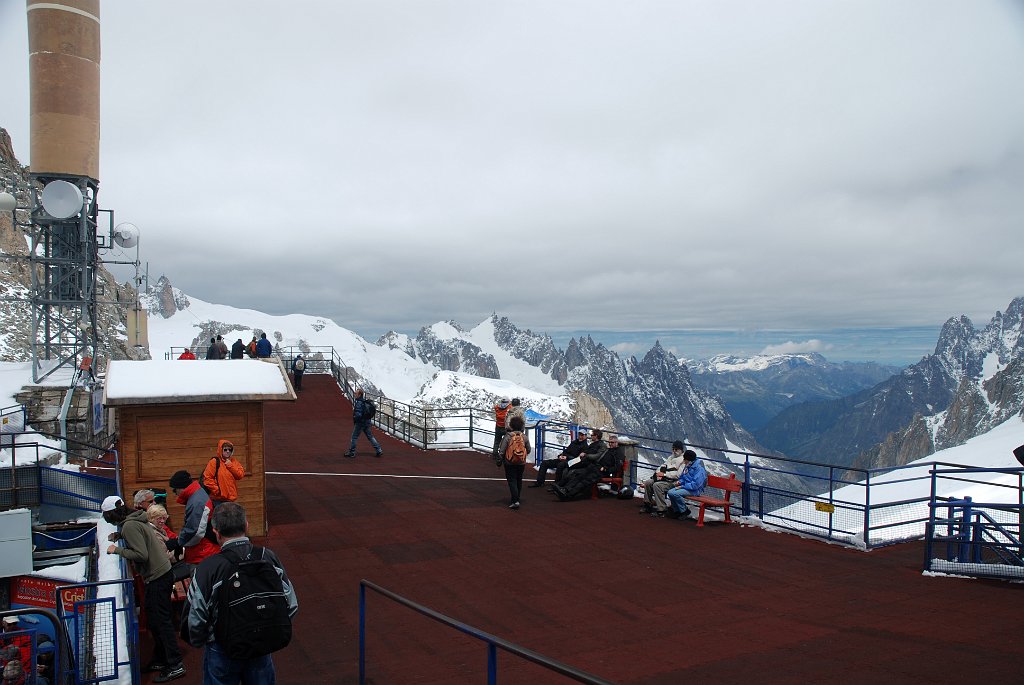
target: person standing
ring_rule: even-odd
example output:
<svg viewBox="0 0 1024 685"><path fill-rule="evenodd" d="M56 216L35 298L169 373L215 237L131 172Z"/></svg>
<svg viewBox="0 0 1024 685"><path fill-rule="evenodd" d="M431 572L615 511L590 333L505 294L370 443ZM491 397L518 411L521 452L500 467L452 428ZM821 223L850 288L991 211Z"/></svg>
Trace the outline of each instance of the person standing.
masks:
<svg viewBox="0 0 1024 685"><path fill-rule="evenodd" d="M254 334L251 341L246 347L246 354L251 358L257 358L257 336Z"/></svg>
<svg viewBox="0 0 1024 685"><path fill-rule="evenodd" d="M105 553L119 555L134 564L145 585L144 602L147 624L154 641L154 654L152 660L142 668L143 672L160 672L153 682L162 683L181 678L186 674L172 621L171 592L174 581L170 562L165 550L150 527L146 510L128 508L118 496L109 496L101 504L102 516L106 522L118 526L119 532L110 535L110 540L119 539L124 545L110 544Z"/></svg>
<svg viewBox="0 0 1024 685"><path fill-rule="evenodd" d="M214 513L213 526L221 547L221 552L204 560L196 570L189 588L183 616L184 629L192 646L205 649L203 664L205 685L273 685L277 680L271 653L245 658L231 657L229 646L220 642L232 633L226 627L226 617L220 614L219 594L224 591L241 561L262 560L270 563L280 579L281 591L271 600L283 598L290 619L297 612L298 604L294 589L279 559L272 550L254 546L247 536L248 525L244 508L234 502L222 504Z"/></svg>
<svg viewBox="0 0 1024 685"><path fill-rule="evenodd" d="M522 418L525 426L525 409L521 404L520 398L512 398L511 405L505 417L505 424L506 430L510 429L512 418L517 416Z"/></svg>
<svg viewBox="0 0 1024 685"><path fill-rule="evenodd" d="M218 359L225 359L229 358L229 350L221 335L216 335L216 343L218 350Z"/></svg>
<svg viewBox="0 0 1024 685"><path fill-rule="evenodd" d="M168 541L167 549L171 550L184 549L184 561L194 565L218 551L216 539L210 526L210 517L213 511L213 504L209 496L198 481L194 481L187 470L179 470L173 474L169 480L169 485L177 497L176 502L185 506L184 520L180 528L177 540Z"/></svg>
<svg viewBox="0 0 1024 685"><path fill-rule="evenodd" d="M349 449L343 456L350 458L354 458L358 438L361 432L365 434L374 448L376 457L382 457L382 448L371 432L370 423L375 409L370 401L364 398L364 392L362 388L355 390L353 406L353 416L354 428Z"/></svg>
<svg viewBox="0 0 1024 685"><path fill-rule="evenodd" d="M206 360L212 360L221 359L220 350L217 344L216 339L212 337L208 348L206 354Z"/></svg>
<svg viewBox="0 0 1024 685"><path fill-rule="evenodd" d="M265 333L261 333L260 338L256 346L256 353L258 358L269 358L272 354L273 350L273 346L267 338Z"/></svg>
<svg viewBox="0 0 1024 685"><path fill-rule="evenodd" d="M510 408L510 401L506 398L502 398L494 405L495 421L494 440L492 454L492 458L497 462L499 455L499 446L506 432L506 420L508 412Z"/></svg>
<svg viewBox="0 0 1024 685"><path fill-rule="evenodd" d="M291 367L294 379L294 387L296 391L302 391L302 380L305 368L305 361L302 355L298 354L293 361Z"/></svg>
<svg viewBox="0 0 1024 685"><path fill-rule="evenodd" d="M243 359L245 352L245 346L240 337L233 344L231 348L230 359Z"/></svg>
<svg viewBox="0 0 1024 685"><path fill-rule="evenodd" d="M526 457L531 453L532 449L528 436L524 433L525 423L522 416L514 416L509 425L509 429L503 438L498 450L505 473L509 489L511 502L509 508L515 510L520 509L520 498L524 473L526 465Z"/></svg>
<svg viewBox="0 0 1024 685"><path fill-rule="evenodd" d="M215 506L221 502L228 501L235 501L238 495L236 483L244 477L244 468L240 462L234 458L234 446L230 441L222 439L218 444L215 455L207 464L202 475L202 483L208 493Z"/></svg>

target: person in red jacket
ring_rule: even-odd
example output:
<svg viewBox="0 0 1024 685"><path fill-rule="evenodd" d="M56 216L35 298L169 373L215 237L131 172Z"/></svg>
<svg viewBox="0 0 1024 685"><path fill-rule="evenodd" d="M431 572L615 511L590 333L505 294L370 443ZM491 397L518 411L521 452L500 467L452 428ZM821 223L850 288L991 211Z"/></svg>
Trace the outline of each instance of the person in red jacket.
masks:
<svg viewBox="0 0 1024 685"><path fill-rule="evenodd" d="M196 356L192 353L190 349L186 348L177 359L182 360L195 360Z"/></svg>
<svg viewBox="0 0 1024 685"><path fill-rule="evenodd" d="M234 458L234 446L230 441L222 439L219 443L214 457L209 461L203 473L202 482L215 504L225 501L235 501L238 495L236 483L244 477L244 468L238 460Z"/></svg>
<svg viewBox="0 0 1024 685"><path fill-rule="evenodd" d="M215 540L215 536L210 525L210 519L213 509L213 503L206 491L201 488L199 481L194 481L187 470L179 470L172 475L168 484L177 497L176 501L185 506L185 515L176 540L168 540L166 544L168 550L184 549L184 558L187 563L197 564L207 557L219 552L219 546Z"/></svg>

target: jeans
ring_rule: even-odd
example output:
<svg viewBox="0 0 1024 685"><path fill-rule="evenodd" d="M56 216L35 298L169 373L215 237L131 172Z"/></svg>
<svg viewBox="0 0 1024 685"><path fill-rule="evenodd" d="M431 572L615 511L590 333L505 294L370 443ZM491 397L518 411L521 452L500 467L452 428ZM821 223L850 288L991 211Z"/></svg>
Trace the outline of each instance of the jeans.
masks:
<svg viewBox="0 0 1024 685"><path fill-rule="evenodd" d="M356 449L357 438L359 437L360 433L365 433L371 444L378 453L382 451L380 445L371 433L370 426L370 421L364 422L357 422L353 431L349 452L354 453Z"/></svg>
<svg viewBox="0 0 1024 685"><path fill-rule="evenodd" d="M206 644L203 667L204 674L203 685L275 685L276 679L274 665L270 654L246 660L233 659L224 654L215 641Z"/></svg>
<svg viewBox="0 0 1024 685"><path fill-rule="evenodd" d="M513 464L505 463L504 466L505 473L509 488L510 494L510 503L515 503L520 501L520 496L525 468L525 464Z"/></svg>
<svg viewBox="0 0 1024 685"><path fill-rule="evenodd" d="M684 497L688 495L695 495L696 493L681 487L674 487L667 492L667 497L671 503L669 508L674 509L680 513L684 511L688 511L688 506L685 501Z"/></svg>
<svg viewBox="0 0 1024 685"><path fill-rule="evenodd" d="M144 601L148 628L154 639L154 653L153 662L166 664L171 667L182 662L182 657L172 620L171 591L174 581L173 571L168 570L165 574L145 584Z"/></svg>

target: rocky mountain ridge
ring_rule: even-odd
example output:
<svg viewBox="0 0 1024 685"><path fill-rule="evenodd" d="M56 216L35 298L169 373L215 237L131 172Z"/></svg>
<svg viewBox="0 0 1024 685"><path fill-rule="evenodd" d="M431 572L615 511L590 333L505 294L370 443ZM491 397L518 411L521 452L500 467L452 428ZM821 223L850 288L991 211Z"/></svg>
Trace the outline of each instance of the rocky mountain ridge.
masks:
<svg viewBox="0 0 1024 685"><path fill-rule="evenodd" d="M810 401L842 398L871 387L899 372L898 368L874 363L830 362L817 352L796 354L760 355L749 358L721 355L704 361L687 362L693 382L702 389L721 398L732 417L748 430L757 431L786 408Z"/></svg>
<svg viewBox="0 0 1024 685"><path fill-rule="evenodd" d="M1012 300L1005 313L997 312L987 325L978 331L967 316L951 317L944 325L932 354L888 380L846 398L803 404L783 411L756 434L762 442L793 456L836 464L879 467L901 465L980 434L1009 417L1021 415L1023 405L1020 388L1024 386L1020 360L1024 347L1024 296Z"/></svg>

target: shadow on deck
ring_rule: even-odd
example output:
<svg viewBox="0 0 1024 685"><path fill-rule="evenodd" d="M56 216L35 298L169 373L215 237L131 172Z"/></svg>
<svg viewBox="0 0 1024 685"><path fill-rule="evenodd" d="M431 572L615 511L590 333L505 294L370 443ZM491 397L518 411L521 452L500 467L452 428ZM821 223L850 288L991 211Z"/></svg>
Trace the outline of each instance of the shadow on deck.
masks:
<svg viewBox="0 0 1024 685"><path fill-rule="evenodd" d="M1024 604L1024 585L922 576L922 545L906 544L867 553L736 524L705 526L638 515L637 503L609 498L561 503L543 489L527 489L519 512L509 510L503 475L483 453L425 452L378 434L385 455L378 460L363 436L356 459L341 458L352 430L351 407L328 377L310 376L297 402L269 403L266 409L269 533L264 542L278 553L294 582L300 603L293 644L275 656L279 683L356 683L358 678L358 585L364 578L454 618L604 678L624 684L729 682L800 683L827 681L851 683L1021 682L1024 644L1017 636ZM485 645L368 592L367 660L370 683L486 683ZM499 651L499 680L503 685L570 682ZM189 649L187 682L201 682L199 652Z"/></svg>

